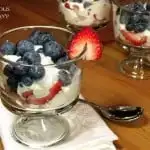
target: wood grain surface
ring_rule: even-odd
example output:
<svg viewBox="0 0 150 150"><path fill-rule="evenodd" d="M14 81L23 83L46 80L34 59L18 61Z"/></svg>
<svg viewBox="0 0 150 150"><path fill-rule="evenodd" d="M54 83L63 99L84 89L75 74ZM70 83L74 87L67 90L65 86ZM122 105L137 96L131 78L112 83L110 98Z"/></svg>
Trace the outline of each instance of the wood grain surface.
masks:
<svg viewBox="0 0 150 150"><path fill-rule="evenodd" d="M119 141L115 141L116 147L120 150L150 150L150 80L143 80L145 81L131 79L124 76L119 72L119 62L128 56L113 42L113 33L112 24L110 23L107 28L102 29L99 33L102 40L104 44L104 48L103 55L102 59L96 62L82 62L83 71L82 86L81 91L85 98L98 104L104 105L119 104L123 104L138 105L144 107L144 117L137 121L133 123L125 124L120 124L111 122L107 120L106 121L108 125L119 137ZM0 18L0 33L9 29L20 26L29 25L52 25L63 26L60 19L60 15L57 8L57 1L55 0L1 0L0 7L2 6L9 7L10 9L8 18ZM0 15L5 12L0 11ZM2 146L0 146L0 150L3 150Z"/></svg>

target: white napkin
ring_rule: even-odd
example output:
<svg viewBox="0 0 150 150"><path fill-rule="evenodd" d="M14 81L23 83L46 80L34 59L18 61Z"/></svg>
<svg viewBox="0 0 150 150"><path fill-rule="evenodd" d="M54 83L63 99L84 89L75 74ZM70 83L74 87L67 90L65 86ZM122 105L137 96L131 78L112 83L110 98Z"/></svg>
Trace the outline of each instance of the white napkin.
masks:
<svg viewBox="0 0 150 150"><path fill-rule="evenodd" d="M117 140L117 136L111 131L99 115L95 112L91 106L78 102L70 111L62 115L67 118L70 125L70 134L68 138L61 144L58 144L49 148L44 148L39 150L92 150L116 150L116 149L113 144L112 141ZM0 121L1 119L0 128L1 136L4 146L4 150L34 150L18 143L12 138L11 133L11 127L13 120L17 117L4 108L2 104L0 102Z"/></svg>

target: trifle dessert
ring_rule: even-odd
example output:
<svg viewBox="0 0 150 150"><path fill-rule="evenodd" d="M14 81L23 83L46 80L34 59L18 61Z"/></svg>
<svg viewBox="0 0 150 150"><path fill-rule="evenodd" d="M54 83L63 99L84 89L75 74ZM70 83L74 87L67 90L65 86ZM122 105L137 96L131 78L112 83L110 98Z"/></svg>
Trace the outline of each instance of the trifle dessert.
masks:
<svg viewBox="0 0 150 150"><path fill-rule="evenodd" d="M64 107L74 101L78 97L80 89L80 81L81 69L76 66L74 62L65 64L64 63L74 58L80 54L84 48L83 46L86 45L86 40L89 41L85 36L89 31L88 27L76 35L72 41L68 45L69 51L56 41L52 34L38 30L33 31L26 39L21 40L16 43L6 40L0 47L2 56L5 60L1 62L2 75L1 76L2 81L1 83L1 87L3 90L7 89L9 93L11 93L14 95L19 96L20 100L16 101L20 106L20 103L28 105L27 107L36 108L41 108L56 109ZM97 51L92 51L93 53L86 53L82 56L88 60L98 59L101 55L101 51L99 50ZM94 38L90 41L94 42ZM80 41L80 45L75 45L79 43ZM81 36L84 35L84 37Z"/></svg>
<svg viewBox="0 0 150 150"><path fill-rule="evenodd" d="M110 20L111 3L110 0L58 0L59 5L59 9L60 11L63 15L66 22L70 25L76 27L91 26L97 28L105 26Z"/></svg>
<svg viewBox="0 0 150 150"><path fill-rule="evenodd" d="M20 105L20 101L22 104L26 103L30 107L37 108L41 107L42 108L48 107L54 109L67 105L76 99L79 94L80 88L80 78L81 70L74 64L69 65L64 67L58 66L57 65L69 59L66 52L62 46L56 42L54 38L51 34L43 32L37 30L30 34L32 35L26 40L20 40L16 45L10 41L4 42L1 46L1 51L5 59L13 63L2 62L2 71L3 73L2 80L4 84L3 88L7 89L10 92L16 92L17 96L19 96L21 100L17 101Z"/></svg>
<svg viewBox="0 0 150 150"><path fill-rule="evenodd" d="M121 8L114 4L113 5L113 16L114 28L114 32L116 40L125 45L139 47L145 48L149 48L150 46L150 19L149 21L150 15L150 4L145 2L146 3L142 3L142 1L136 2L131 1L131 3L124 5L121 6Z"/></svg>
<svg viewBox="0 0 150 150"><path fill-rule="evenodd" d="M67 119L61 116L65 109L70 108L78 98L80 92L81 70L77 64L81 59L88 60L96 60L100 58L102 54L102 46L98 35L92 28L88 27L83 28L82 30L75 34L64 28L52 26L26 26L9 30L3 33L0 37L0 85L1 101L6 108L13 113L19 116L14 122L12 128L12 134L15 140L16 140L23 144L33 148L43 148L54 144L65 138L69 133L69 125Z"/></svg>
<svg viewBox="0 0 150 150"><path fill-rule="evenodd" d="M126 49L129 53L129 57L121 62L120 67L120 71L127 76L138 79L149 79L150 77L150 73L149 69L150 63L149 55L150 51L149 52L150 44L150 5L149 1L145 1L141 0L137 1L137 2L133 0L124 1L120 0L113 0L113 17L114 33L116 41L122 46L122 49Z"/></svg>

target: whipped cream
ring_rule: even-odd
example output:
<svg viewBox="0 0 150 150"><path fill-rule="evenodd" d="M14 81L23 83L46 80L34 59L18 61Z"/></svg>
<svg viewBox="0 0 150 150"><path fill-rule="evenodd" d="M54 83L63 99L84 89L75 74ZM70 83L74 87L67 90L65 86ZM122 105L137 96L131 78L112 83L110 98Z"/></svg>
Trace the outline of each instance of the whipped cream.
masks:
<svg viewBox="0 0 150 150"><path fill-rule="evenodd" d="M12 62L15 62L22 57L15 55L5 55L2 57ZM9 63L3 61L3 69L5 66L6 65Z"/></svg>
<svg viewBox="0 0 150 150"><path fill-rule="evenodd" d="M41 61L42 66L43 65L47 65L54 64L54 63L51 58L51 57L43 55L45 54L40 53Z"/></svg>
<svg viewBox="0 0 150 150"><path fill-rule="evenodd" d="M32 90L34 95L36 98L40 98L45 96L49 94L49 90L58 80L58 75L59 69L52 67L47 66L46 68L45 66L45 74L43 78L39 80L35 80L31 86L24 86L24 85L22 86L18 85L17 93L22 97L22 94L23 92Z"/></svg>
<svg viewBox="0 0 150 150"><path fill-rule="evenodd" d="M48 95L49 93L50 88L52 88L55 83L59 80L58 77L59 69L53 66L47 65L49 66L44 66L45 70L45 74L43 78L38 80L35 80L31 86L27 86L18 84L17 93L18 95L24 99L22 95L24 92L32 90L34 95L36 98L40 98ZM70 85L62 87L62 90L53 97L53 99L48 102L49 103L44 104L44 107L59 108L63 107L69 104L75 100L79 94L80 88L80 78L81 70L79 69L78 68L74 76ZM41 64L43 65L50 64L54 64L51 58L42 54L40 54L41 58ZM6 55L3 57L11 61L15 62L21 57L14 55ZM35 108L40 106L36 106L31 104L30 107ZM3 69L7 63L3 62ZM6 79L4 80L7 80L7 76ZM42 106L43 108L43 104Z"/></svg>
<svg viewBox="0 0 150 150"><path fill-rule="evenodd" d="M81 71L79 68L74 75L73 80L72 78L72 83L69 85L61 88L63 89L50 101L45 105L48 106L54 109L54 108L56 109L67 106L68 105L74 101L78 96L80 92L80 77Z"/></svg>
<svg viewBox="0 0 150 150"><path fill-rule="evenodd" d="M109 0L101 0L97 1L89 0L83 0L83 3L73 2L69 0L67 2L63 2L60 0L59 1L59 8L62 13L63 14L66 21L70 24L80 26L91 26L89 25L95 26L108 22L110 19L111 4ZM89 6L85 7L84 4L88 2L89 4ZM66 3L70 5L68 6L71 8L66 8Z"/></svg>

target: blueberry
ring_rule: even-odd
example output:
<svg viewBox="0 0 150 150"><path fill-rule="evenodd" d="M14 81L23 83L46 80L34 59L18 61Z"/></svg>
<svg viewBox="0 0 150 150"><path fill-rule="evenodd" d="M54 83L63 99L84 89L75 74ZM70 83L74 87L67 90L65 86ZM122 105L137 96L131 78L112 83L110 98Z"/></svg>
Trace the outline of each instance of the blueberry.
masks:
<svg viewBox="0 0 150 150"><path fill-rule="evenodd" d="M140 21L140 20L142 16L139 14L135 14L131 16L130 15L129 21L131 24L135 24Z"/></svg>
<svg viewBox="0 0 150 150"><path fill-rule="evenodd" d="M73 75L74 77L74 75L78 68L77 67L75 64L72 64L69 69L69 71L72 77Z"/></svg>
<svg viewBox="0 0 150 150"><path fill-rule="evenodd" d="M150 4L147 4L146 6L146 10L149 11L150 11Z"/></svg>
<svg viewBox="0 0 150 150"><path fill-rule="evenodd" d="M38 43L38 38L41 32L42 31L36 30L34 30L29 37L29 40L35 45L39 44Z"/></svg>
<svg viewBox="0 0 150 150"><path fill-rule="evenodd" d="M137 24L134 29L135 33L143 32L147 27L147 24L145 24L139 23L141 24Z"/></svg>
<svg viewBox="0 0 150 150"><path fill-rule="evenodd" d="M120 23L125 24L127 24L129 20L131 15L129 11L128 13L126 10L121 10L120 13Z"/></svg>
<svg viewBox="0 0 150 150"><path fill-rule="evenodd" d="M43 48L40 48L35 52L40 53L44 53L44 52Z"/></svg>
<svg viewBox="0 0 150 150"><path fill-rule="evenodd" d="M70 60L69 59L67 55L66 55L62 57L57 60L56 64L58 65L57 68L60 69L64 69L68 70L70 68L70 64L68 64L60 65L66 61Z"/></svg>
<svg viewBox="0 0 150 150"><path fill-rule="evenodd" d="M73 2L82 3L83 0L73 0Z"/></svg>
<svg viewBox="0 0 150 150"><path fill-rule="evenodd" d="M34 51L30 51L32 52L26 52L23 57L22 59L24 59L22 60L28 62L28 64L40 64L41 63L41 59L40 54Z"/></svg>
<svg viewBox="0 0 150 150"><path fill-rule="evenodd" d="M13 74L13 66L8 64L4 67L4 68L3 72L5 76L6 75L8 77L12 76Z"/></svg>
<svg viewBox="0 0 150 150"><path fill-rule="evenodd" d="M31 77L27 76L23 76L21 79L21 83L26 86L31 86L33 83L33 79Z"/></svg>
<svg viewBox="0 0 150 150"><path fill-rule="evenodd" d="M137 33L142 32L148 27L148 23L149 21L142 16L141 16L139 20L135 23L135 26L134 31Z"/></svg>
<svg viewBox="0 0 150 150"><path fill-rule="evenodd" d="M68 60L69 60L68 56L66 55L62 57L57 60L56 64L60 64Z"/></svg>
<svg viewBox="0 0 150 150"><path fill-rule="evenodd" d="M41 32L38 37L38 43L39 45L43 45L45 42L50 41L55 41L55 40L51 34L47 32Z"/></svg>
<svg viewBox="0 0 150 150"><path fill-rule="evenodd" d="M126 29L129 31L133 31L135 29L135 25L130 23L129 22L126 26Z"/></svg>
<svg viewBox="0 0 150 150"><path fill-rule="evenodd" d="M15 44L11 42L7 41L3 44L2 45L0 48L3 54L6 55L11 55L15 54L16 48Z"/></svg>
<svg viewBox="0 0 150 150"><path fill-rule="evenodd" d="M137 33L142 32L148 27L148 23L149 23L148 19L149 17L147 15L143 14L134 14L132 15L131 15L129 19L127 24L126 25L126 29L129 31L133 31Z"/></svg>
<svg viewBox="0 0 150 150"><path fill-rule="evenodd" d="M45 56L50 56L54 62L55 62L64 55L64 51L61 45L54 41L50 41L46 43L45 43L43 47L44 48L44 52Z"/></svg>
<svg viewBox="0 0 150 150"><path fill-rule="evenodd" d="M18 42L17 47L17 55L23 56L25 52L27 52L34 51L34 47L33 43L27 40L22 40Z"/></svg>
<svg viewBox="0 0 150 150"><path fill-rule="evenodd" d="M92 5L92 3L88 2L84 2L83 5L84 8L86 8Z"/></svg>
<svg viewBox="0 0 150 150"><path fill-rule="evenodd" d="M27 65L27 62L19 60L18 62L17 60L18 63L14 65L13 69L13 73L18 76L21 76L27 74L29 67L25 65Z"/></svg>
<svg viewBox="0 0 150 150"><path fill-rule="evenodd" d="M41 65L36 65L31 67L30 68L28 74L31 78L35 79L39 79L43 77L45 74L45 70L43 66Z"/></svg>
<svg viewBox="0 0 150 150"><path fill-rule="evenodd" d="M145 19L145 16L142 16L140 20L140 24L141 23L148 25L149 21L146 17Z"/></svg>
<svg viewBox="0 0 150 150"><path fill-rule="evenodd" d="M11 76L7 79L7 83L10 88L15 91L17 90L18 82L17 78L13 76Z"/></svg>
<svg viewBox="0 0 150 150"><path fill-rule="evenodd" d="M143 12L145 11L144 4L140 3L141 2L138 2L134 3L134 11Z"/></svg>
<svg viewBox="0 0 150 150"><path fill-rule="evenodd" d="M60 81L62 81L64 86L66 86L70 84L71 84L72 79L70 73L68 71L64 70L60 70L59 73L59 75L58 76Z"/></svg>

